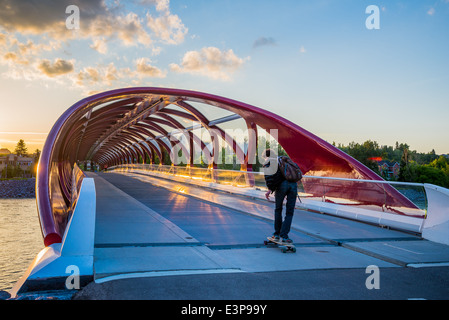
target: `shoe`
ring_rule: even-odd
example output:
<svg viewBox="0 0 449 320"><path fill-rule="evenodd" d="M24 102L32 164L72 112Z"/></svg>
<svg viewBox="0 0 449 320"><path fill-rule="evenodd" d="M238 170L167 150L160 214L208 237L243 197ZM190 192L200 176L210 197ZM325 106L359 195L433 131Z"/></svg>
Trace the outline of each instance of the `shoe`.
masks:
<svg viewBox="0 0 449 320"><path fill-rule="evenodd" d="M276 235L273 235L271 238L271 240L275 241L279 241L280 239L280 237Z"/></svg>
<svg viewBox="0 0 449 320"><path fill-rule="evenodd" d="M289 243L290 244L294 242L289 238L282 238L282 242L285 243Z"/></svg>

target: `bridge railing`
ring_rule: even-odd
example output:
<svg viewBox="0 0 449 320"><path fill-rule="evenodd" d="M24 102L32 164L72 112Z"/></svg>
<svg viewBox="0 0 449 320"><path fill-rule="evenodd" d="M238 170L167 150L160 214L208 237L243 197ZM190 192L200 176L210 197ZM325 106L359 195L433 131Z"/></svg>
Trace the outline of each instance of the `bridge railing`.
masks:
<svg viewBox="0 0 449 320"><path fill-rule="evenodd" d="M302 181L303 189L299 193L303 198L313 200L339 205L362 208L377 211L420 218L425 218L427 213L427 198L424 185L423 184L373 180L368 180L327 177L305 176ZM411 201L410 205L398 205L390 195L386 191L385 186L389 185L393 187ZM347 189L348 198L340 198L341 190ZM353 198L349 195L354 194Z"/></svg>
<svg viewBox="0 0 449 320"><path fill-rule="evenodd" d="M311 210L404 230L423 234L427 238L449 245L449 190L444 188L429 184L340 178L311 176L305 175L298 185L299 206ZM267 190L263 172L257 172L174 166L143 164L127 164L113 167L107 169L120 172L132 172L160 177L181 182L185 182L220 189L232 187L234 192L264 198L264 194ZM409 201L396 201L392 195L391 188L396 190Z"/></svg>
<svg viewBox="0 0 449 320"><path fill-rule="evenodd" d="M422 218L426 217L427 205L426 191L423 184L351 179L309 176L304 176L298 186L298 194L304 202L315 201L362 208L395 214L400 214ZM263 173L257 172L190 167L142 164L128 164L109 168L109 170L134 171L136 170L169 175L173 178L182 179L188 179L193 182L197 181L227 185L239 188L251 188L259 190L267 190ZM408 207L396 207L393 200L385 190L384 185L391 185L409 199L412 204ZM354 190L354 198L340 198L342 189Z"/></svg>
<svg viewBox="0 0 449 320"><path fill-rule="evenodd" d="M227 185L240 188L251 188L266 189L263 173L246 171L229 170L194 167L189 167L162 165L140 164L127 164L108 168L108 170L121 171L139 170L141 171L166 174L178 178L191 179L192 182L197 181Z"/></svg>

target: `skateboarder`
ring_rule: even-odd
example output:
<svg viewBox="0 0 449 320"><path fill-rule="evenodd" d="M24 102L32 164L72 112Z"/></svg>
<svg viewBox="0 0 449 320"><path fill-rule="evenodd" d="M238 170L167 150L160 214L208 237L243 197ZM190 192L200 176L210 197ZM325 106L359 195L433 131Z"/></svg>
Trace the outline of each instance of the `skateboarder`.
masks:
<svg viewBox="0 0 449 320"><path fill-rule="evenodd" d="M291 227L297 195L297 183L287 181L279 168L279 158L273 149L266 149L263 155L266 160L265 164L263 166L265 179L268 190L265 195L269 201L270 194L275 193L275 215L273 240L277 241L281 238L282 242L289 243L293 242L288 235ZM285 198L287 198L285 218L286 219L282 220L282 212L283 202Z"/></svg>

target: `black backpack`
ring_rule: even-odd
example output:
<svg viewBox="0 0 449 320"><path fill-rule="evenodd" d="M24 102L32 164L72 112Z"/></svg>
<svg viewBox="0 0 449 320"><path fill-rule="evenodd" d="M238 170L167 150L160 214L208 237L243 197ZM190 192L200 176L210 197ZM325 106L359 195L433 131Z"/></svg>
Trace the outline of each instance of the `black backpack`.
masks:
<svg viewBox="0 0 449 320"><path fill-rule="evenodd" d="M264 176L266 184L268 189L274 192L278 187L285 179L282 174L280 170L279 165L277 165L276 172L274 173L271 172L273 169L270 168L270 162L268 162L263 166L264 170Z"/></svg>
<svg viewBox="0 0 449 320"><path fill-rule="evenodd" d="M288 157L286 156L283 156L279 157L279 167L282 174L287 181L292 182L299 182L302 178L303 176L299 166Z"/></svg>

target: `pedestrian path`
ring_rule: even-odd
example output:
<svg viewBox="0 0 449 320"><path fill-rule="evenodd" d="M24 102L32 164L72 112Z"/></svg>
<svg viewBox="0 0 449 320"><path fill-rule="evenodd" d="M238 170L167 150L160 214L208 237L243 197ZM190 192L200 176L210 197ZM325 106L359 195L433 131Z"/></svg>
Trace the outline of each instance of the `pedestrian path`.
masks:
<svg viewBox="0 0 449 320"><path fill-rule="evenodd" d="M217 270L234 269L226 261L177 226L154 211L98 176L95 176L95 181L97 193L97 204L94 260L95 280L119 274L139 273L146 272L201 270Z"/></svg>
<svg viewBox="0 0 449 320"><path fill-rule="evenodd" d="M139 175L108 174L88 174L95 179L97 194L97 214L94 259L95 280L79 293L80 298L100 298L110 291L112 298L125 299L129 298L158 299L147 286L157 283L170 299L192 297L192 291L200 283L205 281L212 297L242 297L246 291L249 298L268 296L256 294L245 281L254 279L240 276L244 274L279 275L281 280L295 276L295 280L285 282L281 296L287 292L301 294L293 287L305 279L302 272L323 271L312 275L322 278L332 270L341 270L346 278L351 269L356 277L366 277L365 269L372 264L384 270L402 269L406 266L445 266L449 260L449 247L422 240L419 236L340 218L296 209L291 236L299 250L295 253L284 254L279 249L264 246L263 241L272 229L272 221L269 217L273 209L273 203L192 187L166 181L155 181ZM231 279L237 281L240 292L215 292ZM163 285L169 283L174 278L181 288L179 292ZM441 268L427 268L441 273ZM194 297L208 298L200 293ZM364 279L358 284L364 288ZM411 273L403 272L405 278ZM216 282L208 283L209 278Z"/></svg>
<svg viewBox="0 0 449 320"><path fill-rule="evenodd" d="M258 253L263 249L272 249L260 247L260 234L271 234L274 203L194 186L138 174L107 174L103 176L126 192L146 205L152 208L184 230L193 233L211 248L220 249L220 254L233 261L241 261L250 256L251 251ZM296 210L292 225L291 237L298 248L317 247L337 247L330 250L316 250L322 254L343 248L399 266L422 266L439 264L443 265L449 262L449 246L424 240L417 235L389 229L338 217L301 210ZM177 207L162 199L159 193L168 194L176 201ZM224 217L234 217L239 223L233 220L225 224ZM215 210L217 214L205 216L206 210ZM246 232L240 231L246 226L250 226ZM156 197L149 197L148 190ZM241 258L236 250L241 250ZM266 222L261 230L262 221Z"/></svg>

